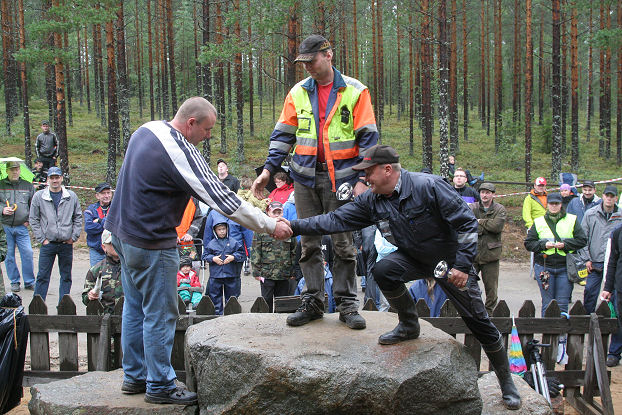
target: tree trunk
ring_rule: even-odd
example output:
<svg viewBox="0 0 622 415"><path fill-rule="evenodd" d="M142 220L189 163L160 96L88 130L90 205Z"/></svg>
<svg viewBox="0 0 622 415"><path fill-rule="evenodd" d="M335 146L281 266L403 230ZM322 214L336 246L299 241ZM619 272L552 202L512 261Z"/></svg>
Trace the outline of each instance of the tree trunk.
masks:
<svg viewBox="0 0 622 415"><path fill-rule="evenodd" d="M422 133L422 166L433 169L432 136L431 95L431 74L433 62L431 50L432 36L430 24L430 13L428 0L421 0L422 25L421 28L422 50L421 54L422 58L421 63L421 103Z"/></svg>
<svg viewBox="0 0 622 415"><path fill-rule="evenodd" d="M176 113L178 106L177 107L176 79L175 57L174 48L174 38L172 10L172 0L166 0L166 19L168 51L169 74L171 85L171 105L172 113Z"/></svg>
<svg viewBox="0 0 622 415"><path fill-rule="evenodd" d="M81 107L83 104L83 79L82 75L83 71L82 58L83 54L82 53L82 45L80 37L81 30L79 27L76 32L77 38L77 61L78 65L76 73L77 78L76 83L78 86L79 103Z"/></svg>
<svg viewBox="0 0 622 415"><path fill-rule="evenodd" d="M605 53L605 95L604 99L605 119L605 137L606 141L605 156L608 160L611 156L611 79L611 46L609 41ZM605 12L606 18L606 27L608 33L611 29L611 20L610 3L607 3Z"/></svg>
<svg viewBox="0 0 622 415"><path fill-rule="evenodd" d="M401 74L402 70L401 55L401 46L403 42L401 31L400 20L400 15L401 11L399 2L396 2L396 38L397 60L397 78L396 82L397 110L397 115L398 121L401 121L401 117L404 110L405 103L402 99L402 84Z"/></svg>
<svg viewBox="0 0 622 415"><path fill-rule="evenodd" d="M160 22L161 28L160 37L161 41L159 50L160 50L162 94L161 98L162 102L162 107L163 119L169 119L169 66L167 65L170 61L168 43L169 38L167 35L167 21L166 0L160 0ZM175 111L175 107L171 110Z"/></svg>
<svg viewBox="0 0 622 415"><path fill-rule="evenodd" d="M93 37L92 43L93 55L93 66L94 88L94 102L96 114L97 118L101 118L100 112L103 106L100 102L100 95L99 91L100 85L99 78L98 63L98 52L97 25L92 26Z"/></svg>
<svg viewBox="0 0 622 415"><path fill-rule="evenodd" d="M617 165L622 166L622 45L620 45L618 49L617 88L617 100L616 135ZM618 1L617 16L617 23L618 29L622 28L622 3Z"/></svg>
<svg viewBox="0 0 622 415"><path fill-rule="evenodd" d="M545 88L544 75L544 63L543 59L544 51L544 7L540 6L540 32L538 54L539 75L538 76L538 90L539 88L538 97L538 124L543 126L544 99Z"/></svg>
<svg viewBox="0 0 622 415"><path fill-rule="evenodd" d="M217 66L216 82L217 86L217 90L215 99L219 105L219 112L221 128L220 153L224 154L227 152L226 131L225 100L225 92L224 71L223 62L219 60L216 64ZM216 37L215 41L219 47L223 42L223 19L221 6L221 2L216 2Z"/></svg>
<svg viewBox="0 0 622 415"><path fill-rule="evenodd" d="M593 114L593 90L592 86L593 82L593 52L592 48L593 32L593 9L590 4L589 19L589 28L588 51L588 69L587 102L587 109L586 132L586 141L589 142L591 133L591 121Z"/></svg>
<svg viewBox="0 0 622 415"><path fill-rule="evenodd" d="M298 19L297 12L298 2L296 1L290 6L287 30L287 60L285 75L285 85L288 89L293 87L296 82L295 63L294 61L297 55L297 33ZM319 33L323 33L322 29Z"/></svg>
<svg viewBox="0 0 622 415"><path fill-rule="evenodd" d="M86 93L87 109L88 113L91 113L90 85L89 62L88 43L87 28L85 25L84 32L84 51L85 61Z"/></svg>
<svg viewBox="0 0 622 415"><path fill-rule="evenodd" d="M96 28L97 32L97 41L98 39L97 54L98 57L97 62L98 71L99 89L100 113L100 123L102 127L106 127L105 92L104 84L103 63L103 59L102 50L103 46L102 41L102 33L101 26L99 23Z"/></svg>
<svg viewBox="0 0 622 415"><path fill-rule="evenodd" d="M17 91L16 85L17 79L17 66L13 54L15 50L14 46L13 39L17 37L13 32L12 11L10 8L14 3L7 0L1 0L1 21L3 59L4 77L3 81L4 85L6 117L6 135L11 136L11 124L14 118L17 114L17 101L16 97Z"/></svg>
<svg viewBox="0 0 622 415"><path fill-rule="evenodd" d="M552 128L552 143L551 147L552 151L552 178L557 178L561 170L562 153L561 152L561 120L560 61L560 33L561 29L560 14L560 0L552 0L552 90L551 88L553 117Z"/></svg>
<svg viewBox="0 0 622 415"><path fill-rule="evenodd" d="M66 101L67 109L69 125L73 126L72 98L72 87L71 89L72 81L72 72L69 61L65 65L65 70L67 74L66 81L66 90L67 88ZM63 51L68 53L68 36L67 32L63 32Z"/></svg>
<svg viewBox="0 0 622 415"><path fill-rule="evenodd" d="M502 73L502 34L501 11L501 0L496 0L496 17L495 50L495 151L498 152L502 141L502 112L503 108L502 97L503 84Z"/></svg>
<svg viewBox="0 0 622 415"><path fill-rule="evenodd" d="M358 43L357 20L357 1L353 0L353 5L352 16L353 20L352 23L352 41L354 45L354 77L359 80L359 54Z"/></svg>
<svg viewBox="0 0 622 415"><path fill-rule="evenodd" d="M211 64L209 63L205 63L202 65L203 83L203 94L204 98L210 101L213 101L212 81ZM209 45L210 41L210 19L209 8L210 0L203 0L203 29L202 33L204 45ZM210 140L204 140L206 142Z"/></svg>
<svg viewBox="0 0 622 415"><path fill-rule="evenodd" d="M486 40L486 19L485 15L486 5L485 0L481 0L480 23L480 117L482 128L485 128L486 124L486 57L485 52L488 46Z"/></svg>
<svg viewBox="0 0 622 415"><path fill-rule="evenodd" d="M415 68L413 40L413 22L412 13L408 13L409 22L408 29L409 60L409 135L409 156L414 156L414 121L415 115L414 106L414 76Z"/></svg>
<svg viewBox="0 0 622 415"><path fill-rule="evenodd" d="M577 173L579 168L579 117L578 113L579 109L578 86L578 39L577 16L577 9L576 2L573 1L571 13L571 168L572 172Z"/></svg>
<svg viewBox="0 0 622 415"><path fill-rule="evenodd" d="M119 123L119 114L117 102L116 74L115 51L115 31L113 21L108 21L105 26L106 30L107 69L108 97L108 155L106 180L110 183L116 182L116 156L117 142L120 138Z"/></svg>
<svg viewBox="0 0 622 415"><path fill-rule="evenodd" d="M379 79L378 84L379 88L378 95L378 114L377 125L379 137L379 142L382 137L382 123L384 119L384 106L385 102L384 85L385 80L384 69L384 57L383 34L383 29L382 16L383 12L382 5L382 0L376 0L377 30L378 54L378 77Z"/></svg>
<svg viewBox="0 0 622 415"><path fill-rule="evenodd" d="M449 76L449 121L450 135L449 154L454 155L458 152L459 148L458 125L457 80L457 11L456 0L451 0L451 30L451 43L448 45L450 53Z"/></svg>
<svg viewBox="0 0 622 415"><path fill-rule="evenodd" d="M378 76L378 59L377 36L376 31L377 27L376 20L376 0L371 0L370 10L371 14L372 28L372 37L371 41L372 45L372 69L371 71L373 75L372 78L372 89L371 94L372 102L377 122L379 122L379 118L378 109L379 109L378 98L379 83Z"/></svg>
<svg viewBox="0 0 622 415"><path fill-rule="evenodd" d="M142 30L140 30L142 27L142 20L139 28L139 23L138 0L135 0L135 29L137 38L136 42L136 56L135 61L138 86L137 95L138 93L139 114L139 118L142 119L143 117L144 99L144 87L142 81L142 71L143 47L143 43Z"/></svg>
<svg viewBox="0 0 622 415"><path fill-rule="evenodd" d="M241 163L245 160L244 151L244 127L243 129L244 119L243 114L244 98L242 78L242 56L241 52L235 53L234 62L236 101L237 129L237 142L238 146L237 151L237 160ZM238 43L241 44L243 43L241 35L240 19L236 17L234 25L234 33ZM234 0L234 10L236 15L240 16L240 0Z"/></svg>
<svg viewBox="0 0 622 415"><path fill-rule="evenodd" d="M439 123L440 145L439 151L440 169L440 175L445 178L449 178L448 143L448 129L449 119L448 115L449 101L448 91L450 79L449 81L449 52L447 22L447 7L446 0L439 0L438 13L438 21L439 63L439 76L438 80L439 96Z"/></svg>
<svg viewBox="0 0 622 415"><path fill-rule="evenodd" d="M468 91L468 64L467 45L468 47L466 20L466 4L467 0L463 0L462 15L462 34L463 40L462 44L463 60L463 138L465 142L468 141L469 110L468 105L469 94Z"/></svg>
<svg viewBox="0 0 622 415"><path fill-rule="evenodd" d="M533 77L533 55L532 32L532 7L531 0L525 0L525 6L526 10L525 19L526 51L525 95L525 181L530 184L531 180L532 148L531 122L532 120L532 99Z"/></svg>
<svg viewBox="0 0 622 415"><path fill-rule="evenodd" d="M252 48L250 48L248 54L248 68L249 90L249 123L250 137L254 137L254 91L253 68L253 61ZM252 45L252 38L251 15L251 5L250 0L247 0L247 13L248 17L247 22L247 29L248 41L249 45Z"/></svg>
<svg viewBox="0 0 622 415"><path fill-rule="evenodd" d="M492 103L491 94L491 87L494 82L491 81L491 70L490 47L486 47L486 66L487 70L486 93L487 97L486 98L487 103L486 112L486 132L487 136L490 136L491 112ZM486 13L486 41L489 46L490 36L490 9L489 11L490 1L487 6ZM493 19L493 27L494 25L494 17Z"/></svg>
<svg viewBox="0 0 622 415"><path fill-rule="evenodd" d="M606 79L605 56L605 48L601 46L600 48L599 65L600 72L599 77L600 92L599 99L599 157L605 157L605 129L606 107L605 103L606 89ZM604 6L604 0L600 0L600 30L604 31L605 27Z"/></svg>
<svg viewBox="0 0 622 415"><path fill-rule="evenodd" d="M520 0L514 0L514 38L513 53L514 51L513 60L513 81L512 116L512 120L515 125L520 118L520 94L521 68L520 59L521 55L520 50L520 30L521 26L520 21L521 15Z"/></svg>
<svg viewBox="0 0 622 415"><path fill-rule="evenodd" d="M26 64L23 60L20 64L20 69L21 87L23 111L24 137L25 162L28 167L31 168L32 156L31 146L29 110L27 74L26 68ZM25 36L24 13L24 9L23 0L18 0L19 26L19 43L20 49L25 49Z"/></svg>
<svg viewBox="0 0 622 415"><path fill-rule="evenodd" d="M566 0L562 0L561 3L561 79L561 105L562 109L561 116L561 152L563 157L567 154L566 137L567 112L568 108L568 96L567 73L567 58L568 52L567 29L566 21L567 17L566 11Z"/></svg>
<svg viewBox="0 0 622 415"><path fill-rule="evenodd" d="M55 132L58 139L58 154L60 161L60 166L63 172L65 185L69 185L70 183L66 127L65 92L65 86L64 65L60 56L56 56L54 65L56 85L56 123ZM63 49L63 40L60 32L55 32L53 36L54 38L54 45L57 50ZM53 7L59 7L59 0L53 0Z"/></svg>
<svg viewBox="0 0 622 415"><path fill-rule="evenodd" d="M150 116L150 120L155 120L154 88L153 69L153 54L152 33L152 29L151 24L152 20L151 11L151 0L147 0L147 15L148 37L148 56L149 88Z"/></svg>
<svg viewBox="0 0 622 415"><path fill-rule="evenodd" d="M121 144L122 146L122 153L125 154L131 133L130 128L130 103L125 48L125 27L123 9L123 3L122 1L117 4L116 37L116 66L118 81L118 102L121 121L121 136L123 141L117 141L117 154L121 153Z"/></svg>

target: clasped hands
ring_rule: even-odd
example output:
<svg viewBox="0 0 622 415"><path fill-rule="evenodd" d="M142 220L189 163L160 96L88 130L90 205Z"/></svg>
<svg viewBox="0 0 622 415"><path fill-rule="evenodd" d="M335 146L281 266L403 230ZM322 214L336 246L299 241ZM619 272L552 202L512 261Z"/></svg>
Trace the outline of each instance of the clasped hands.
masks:
<svg viewBox="0 0 622 415"><path fill-rule="evenodd" d="M236 258L232 255L227 255L224 260L222 259L218 256L214 256L213 258L213 262L218 265L225 265L230 263L234 261L235 259Z"/></svg>
<svg viewBox="0 0 622 415"><path fill-rule="evenodd" d="M276 224L273 233L269 235L276 239L283 240L290 238L293 234L290 223L288 220L282 217L278 217L276 220Z"/></svg>

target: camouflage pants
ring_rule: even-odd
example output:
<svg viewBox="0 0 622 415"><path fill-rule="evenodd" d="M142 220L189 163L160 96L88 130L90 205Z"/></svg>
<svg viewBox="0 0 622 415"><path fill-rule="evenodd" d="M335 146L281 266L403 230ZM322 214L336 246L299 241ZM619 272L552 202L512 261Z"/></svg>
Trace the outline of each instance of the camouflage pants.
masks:
<svg viewBox="0 0 622 415"><path fill-rule="evenodd" d="M5 293L4 283L4 279L1 268L0 269L0 298L4 297Z"/></svg>

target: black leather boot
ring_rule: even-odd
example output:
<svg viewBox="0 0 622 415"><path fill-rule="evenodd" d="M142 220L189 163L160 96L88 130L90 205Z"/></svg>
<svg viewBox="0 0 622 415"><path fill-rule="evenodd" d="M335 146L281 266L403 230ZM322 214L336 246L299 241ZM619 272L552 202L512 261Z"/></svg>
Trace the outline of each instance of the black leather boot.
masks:
<svg viewBox="0 0 622 415"><path fill-rule="evenodd" d="M483 348L490 361L497 376L499 384L501 388L503 402L507 409L514 410L519 409L521 405L521 399L511 375L507 353L504 347L503 339L500 337L496 343L489 345L482 345Z"/></svg>
<svg viewBox="0 0 622 415"><path fill-rule="evenodd" d="M391 331L380 336L378 340L379 344L386 345L395 344L407 340L418 338L420 331L420 327L416 310L415 303L403 283L399 288L393 291L383 291L383 294L391 306L397 311L399 322L397 326Z"/></svg>

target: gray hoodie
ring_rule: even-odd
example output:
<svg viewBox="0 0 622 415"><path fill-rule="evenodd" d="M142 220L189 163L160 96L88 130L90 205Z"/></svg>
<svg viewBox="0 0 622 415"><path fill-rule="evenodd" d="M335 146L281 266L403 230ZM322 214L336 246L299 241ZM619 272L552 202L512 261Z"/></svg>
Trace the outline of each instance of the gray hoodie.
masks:
<svg viewBox="0 0 622 415"><path fill-rule="evenodd" d="M622 224L622 211L616 206L614 206L614 211L607 221L603 208L602 201L600 203L586 211L581 224L584 231L588 239L588 243L586 247L580 250L581 260L602 263L605 259L605 254L607 241L613 231L618 225Z"/></svg>
<svg viewBox="0 0 622 415"><path fill-rule="evenodd" d="M71 239L75 242L79 238L82 228L82 214L79 202L76 194L62 186L62 195L57 212L50 194L49 187L36 192L32 200L29 217L31 226L36 240L41 243L46 239L52 242L59 242Z"/></svg>

